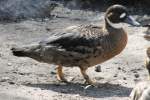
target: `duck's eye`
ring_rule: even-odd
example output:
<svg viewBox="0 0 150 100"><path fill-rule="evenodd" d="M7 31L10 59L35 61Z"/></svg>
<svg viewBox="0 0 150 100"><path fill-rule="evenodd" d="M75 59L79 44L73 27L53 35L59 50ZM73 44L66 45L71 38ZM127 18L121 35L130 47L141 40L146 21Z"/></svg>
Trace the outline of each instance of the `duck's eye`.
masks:
<svg viewBox="0 0 150 100"><path fill-rule="evenodd" d="M127 14L126 13L122 13L120 16L120 20L121 19L125 18Z"/></svg>

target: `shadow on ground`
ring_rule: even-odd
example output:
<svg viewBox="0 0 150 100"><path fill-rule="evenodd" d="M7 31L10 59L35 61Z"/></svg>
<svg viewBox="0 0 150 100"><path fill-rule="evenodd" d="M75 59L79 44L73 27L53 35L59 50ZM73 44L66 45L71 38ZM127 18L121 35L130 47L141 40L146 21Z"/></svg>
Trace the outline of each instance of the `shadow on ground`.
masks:
<svg viewBox="0 0 150 100"><path fill-rule="evenodd" d="M79 83L70 83L64 84L66 83L62 84L60 83L56 84L52 83L53 84L29 84L25 86L40 88L43 90L50 90L61 93L68 94L78 94L82 96L84 96L96 98L101 98L117 96L120 97L128 97L132 89L130 88L119 85L107 83L101 84L98 85L101 87L94 87L92 86L86 89L84 88L87 86Z"/></svg>

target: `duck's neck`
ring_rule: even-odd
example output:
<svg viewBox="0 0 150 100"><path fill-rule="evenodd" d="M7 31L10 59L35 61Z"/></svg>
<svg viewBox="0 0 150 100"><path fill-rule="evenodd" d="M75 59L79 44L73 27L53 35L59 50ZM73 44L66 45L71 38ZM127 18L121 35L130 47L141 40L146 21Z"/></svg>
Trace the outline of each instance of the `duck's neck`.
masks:
<svg viewBox="0 0 150 100"><path fill-rule="evenodd" d="M105 30L106 28L108 32L111 33L118 33L119 32L120 34L120 31L123 31L123 28L119 25L116 24L116 25L113 23L107 18L105 18Z"/></svg>
<svg viewBox="0 0 150 100"><path fill-rule="evenodd" d="M110 34L108 35L109 39L109 43L111 44L111 46L109 45L111 51L112 50L114 54L114 56L120 53L125 47L127 43L127 38L128 40L126 32L122 29L124 28L116 28L111 25L111 23L109 23L106 19L105 21L105 29L108 31L106 32Z"/></svg>

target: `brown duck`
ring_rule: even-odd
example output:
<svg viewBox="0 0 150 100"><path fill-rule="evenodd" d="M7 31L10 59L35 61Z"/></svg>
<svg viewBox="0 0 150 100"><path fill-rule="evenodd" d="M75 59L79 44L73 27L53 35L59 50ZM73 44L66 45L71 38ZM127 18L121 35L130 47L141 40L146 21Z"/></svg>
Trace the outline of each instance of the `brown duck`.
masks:
<svg viewBox="0 0 150 100"><path fill-rule="evenodd" d="M145 64L149 74L148 80L146 81L145 81L138 83L132 91L130 95L130 99L133 100L150 100L150 46L147 50L147 57L146 64Z"/></svg>
<svg viewBox="0 0 150 100"><path fill-rule="evenodd" d="M150 100L150 81L144 81L139 83L138 83L132 91L130 95L130 100Z"/></svg>
<svg viewBox="0 0 150 100"><path fill-rule="evenodd" d="M119 5L113 5L107 9L105 16L105 23L104 27L96 26L92 25L88 25L72 26L59 33L57 33L53 35L47 39L36 44L32 44L27 46L18 47L14 47L11 49L14 55L16 56L29 57L41 62L58 65L57 72L57 73L59 80L63 81L67 81L64 77L62 70L62 66L69 67L78 66L80 69L83 76L87 83L92 84L93 84L93 82L89 77L86 72L88 68L98 64L102 63L119 54L125 47L127 43L127 34L123 28L122 27L118 27L117 24L123 22L128 23L135 26L139 26L139 23L137 22L129 15L126 7Z"/></svg>

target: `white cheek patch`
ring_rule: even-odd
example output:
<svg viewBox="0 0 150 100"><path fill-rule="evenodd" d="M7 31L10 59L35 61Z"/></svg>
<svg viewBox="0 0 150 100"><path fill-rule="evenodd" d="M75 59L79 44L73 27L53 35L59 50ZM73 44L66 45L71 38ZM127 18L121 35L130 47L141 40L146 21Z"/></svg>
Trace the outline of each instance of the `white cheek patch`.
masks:
<svg viewBox="0 0 150 100"><path fill-rule="evenodd" d="M120 16L121 19L125 17L126 15L126 13L122 13Z"/></svg>

